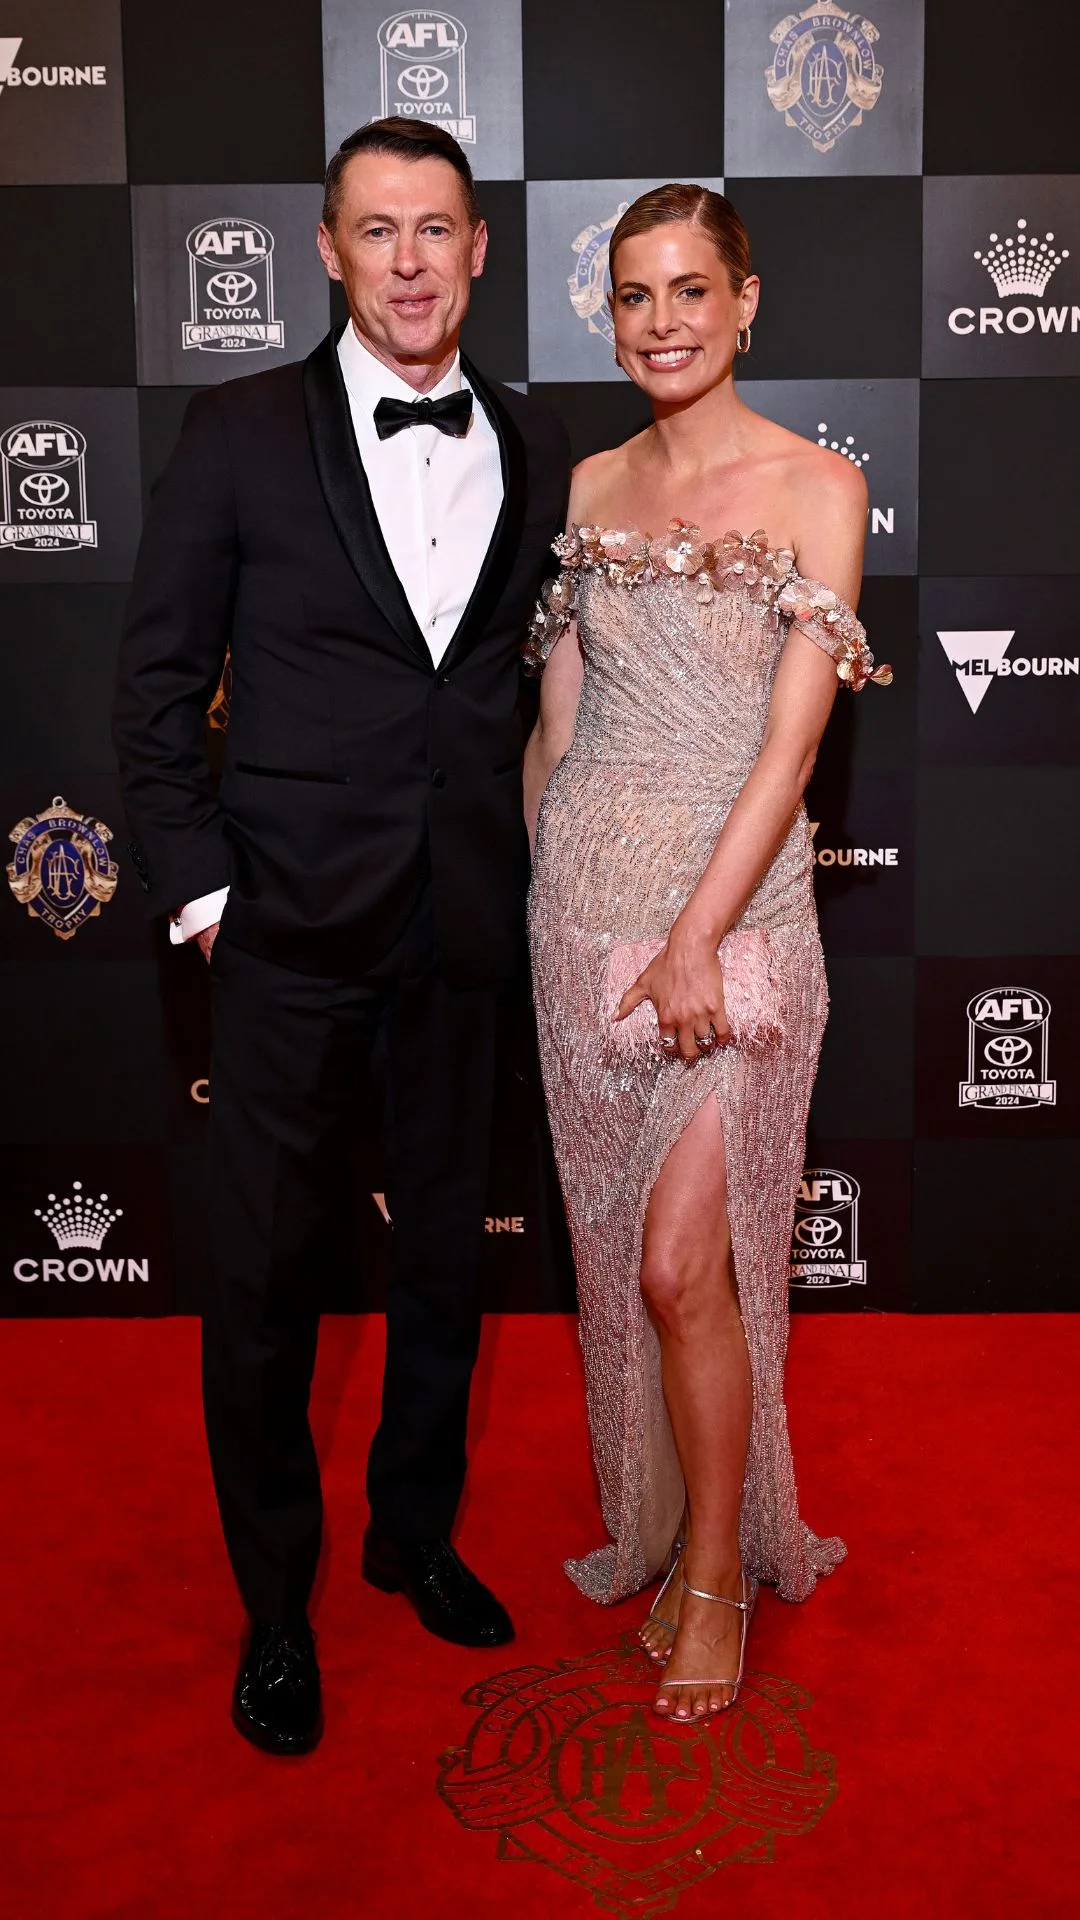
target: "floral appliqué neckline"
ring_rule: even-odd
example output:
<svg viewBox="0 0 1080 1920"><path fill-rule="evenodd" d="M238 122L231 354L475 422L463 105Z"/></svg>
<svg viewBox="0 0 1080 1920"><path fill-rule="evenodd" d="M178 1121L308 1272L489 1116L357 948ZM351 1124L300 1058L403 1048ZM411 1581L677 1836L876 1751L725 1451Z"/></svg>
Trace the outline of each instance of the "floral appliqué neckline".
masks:
<svg viewBox="0 0 1080 1920"><path fill-rule="evenodd" d="M747 535L731 529L718 540L705 540L696 525L674 518L660 540L636 529L610 529L576 523L551 544L561 564L561 574L544 584L523 651L527 669L540 671L576 609L576 576L582 571L601 571L613 585L629 587L667 579L682 585L694 584L696 602L705 606L723 592L741 592L761 607L773 631L782 616L805 624L809 636L833 657L841 683L857 692L870 680L885 687L893 681L891 666L876 667L863 628L852 609L831 588L800 576L792 549L771 547L764 528Z"/></svg>

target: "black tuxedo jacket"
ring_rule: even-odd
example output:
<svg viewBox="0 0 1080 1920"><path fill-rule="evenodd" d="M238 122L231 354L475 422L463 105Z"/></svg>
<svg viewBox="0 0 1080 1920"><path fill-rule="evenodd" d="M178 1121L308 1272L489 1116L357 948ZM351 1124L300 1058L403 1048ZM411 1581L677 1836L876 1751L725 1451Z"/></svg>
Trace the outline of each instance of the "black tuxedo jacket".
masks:
<svg viewBox="0 0 1080 1920"><path fill-rule="evenodd" d="M333 332L306 361L227 383L192 400L176 451L156 488L136 567L122 648L114 727L136 867L154 911L167 912L228 883L224 925L230 941L306 972L333 974L373 966L390 951L430 875L438 950L449 980L479 984L506 976L517 961L528 860L522 813L519 648L565 505L569 459L566 431L548 408L464 369L499 438L505 497L491 545L462 621L437 669L389 559L358 452ZM216 792L206 757L204 719L230 649L232 686L224 772Z"/></svg>

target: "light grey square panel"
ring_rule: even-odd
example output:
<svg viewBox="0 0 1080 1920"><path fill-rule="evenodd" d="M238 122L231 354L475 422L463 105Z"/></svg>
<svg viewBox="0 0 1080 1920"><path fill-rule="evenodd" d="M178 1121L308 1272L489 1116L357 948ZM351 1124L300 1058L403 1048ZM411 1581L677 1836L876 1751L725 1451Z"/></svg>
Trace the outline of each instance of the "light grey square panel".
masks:
<svg viewBox="0 0 1080 1920"><path fill-rule="evenodd" d="M401 115L444 128L461 143L477 179L521 179L523 175L521 13L517 0L456 0L453 14L434 8L392 9L385 0L323 0L324 94L328 157L353 130L377 117Z"/></svg>
<svg viewBox="0 0 1080 1920"><path fill-rule="evenodd" d="M622 381L626 378L614 363L614 335L607 299L609 291L608 254L611 232L627 206L644 193L664 182L650 179L527 182L529 376L532 381ZM723 193L723 180L705 177L698 184Z"/></svg>
<svg viewBox="0 0 1080 1920"><path fill-rule="evenodd" d="M817 176L920 173L922 148L923 8L920 0L871 0L872 17L831 4L785 13L780 0L729 0L725 17L725 171L728 176Z"/></svg>

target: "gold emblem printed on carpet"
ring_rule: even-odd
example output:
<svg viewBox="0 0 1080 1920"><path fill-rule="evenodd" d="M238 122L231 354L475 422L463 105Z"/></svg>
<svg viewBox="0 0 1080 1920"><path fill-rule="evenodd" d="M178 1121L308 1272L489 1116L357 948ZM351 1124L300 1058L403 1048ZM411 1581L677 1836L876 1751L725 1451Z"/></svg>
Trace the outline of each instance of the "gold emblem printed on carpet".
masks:
<svg viewBox="0 0 1080 1920"><path fill-rule="evenodd" d="M649 1709L654 1690L636 1637L628 1634L621 1645L549 1667L525 1667L490 1677L467 1691L464 1703L482 1708L465 1746L441 1755L438 1791L464 1827L497 1834L499 1859L543 1863L587 1889L602 1909L638 1920L671 1912L680 1896L729 1862L773 1860L778 1839L809 1832L837 1792L834 1756L812 1748L799 1718L812 1696L790 1681L750 1669L734 1708L710 1721L687 1726L663 1720Z"/></svg>

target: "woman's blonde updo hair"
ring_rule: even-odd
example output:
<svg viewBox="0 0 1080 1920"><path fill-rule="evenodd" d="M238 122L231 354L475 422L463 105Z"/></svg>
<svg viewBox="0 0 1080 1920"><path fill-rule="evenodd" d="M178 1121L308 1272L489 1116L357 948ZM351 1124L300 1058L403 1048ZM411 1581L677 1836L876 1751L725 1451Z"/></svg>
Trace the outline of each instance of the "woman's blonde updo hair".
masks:
<svg viewBox="0 0 1080 1920"><path fill-rule="evenodd" d="M712 242L726 269L732 291L737 294L752 271L749 235L732 202L720 194L698 185L672 183L650 190L632 203L618 221L613 231L609 248L609 272L614 286L616 252L623 241L650 231L663 224L682 222L696 227Z"/></svg>

